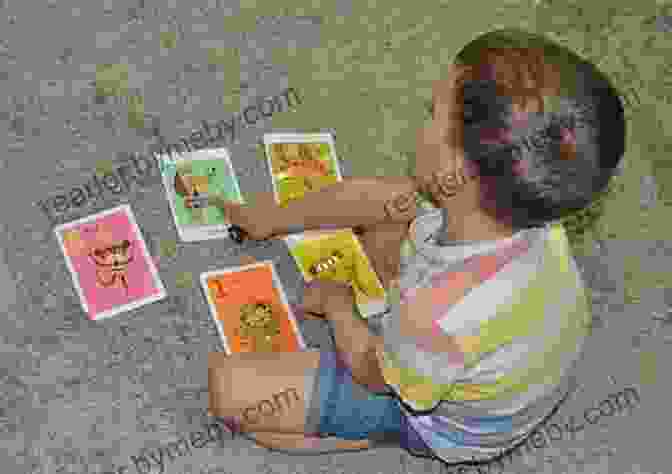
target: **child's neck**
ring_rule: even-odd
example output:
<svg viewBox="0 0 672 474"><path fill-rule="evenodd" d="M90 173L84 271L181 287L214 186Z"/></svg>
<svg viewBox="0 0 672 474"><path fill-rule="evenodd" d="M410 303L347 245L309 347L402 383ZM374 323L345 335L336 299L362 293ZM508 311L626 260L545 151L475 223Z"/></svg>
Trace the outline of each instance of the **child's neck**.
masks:
<svg viewBox="0 0 672 474"><path fill-rule="evenodd" d="M445 209L442 209L442 224L435 241L440 245L449 245L454 242L459 241L483 241L503 239L511 237L514 232L511 227L496 221L492 218L481 212L474 212L462 214L452 213Z"/></svg>

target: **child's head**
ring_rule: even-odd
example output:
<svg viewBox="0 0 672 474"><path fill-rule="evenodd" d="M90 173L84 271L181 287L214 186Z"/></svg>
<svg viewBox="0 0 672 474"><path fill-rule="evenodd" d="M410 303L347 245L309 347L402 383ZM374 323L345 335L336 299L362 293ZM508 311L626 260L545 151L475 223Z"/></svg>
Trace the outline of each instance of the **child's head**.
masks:
<svg viewBox="0 0 672 474"><path fill-rule="evenodd" d="M434 123L421 132L418 153L418 175L437 171L463 153L465 167L474 179L477 192L444 200L445 208L476 206L498 220L518 229L540 225L565 216L590 204L596 194L605 189L625 150L625 123L623 109L617 93L606 77L593 66L573 53L540 37L515 30L499 30L479 37L464 48L458 56L457 65L468 66L469 72L455 89L455 114L445 113L446 102L439 82L434 95L434 121L443 120L443 124ZM451 128L459 136L451 145L458 152L442 145L427 146L428 141L445 142ZM444 107L444 113L437 113L438 107Z"/></svg>

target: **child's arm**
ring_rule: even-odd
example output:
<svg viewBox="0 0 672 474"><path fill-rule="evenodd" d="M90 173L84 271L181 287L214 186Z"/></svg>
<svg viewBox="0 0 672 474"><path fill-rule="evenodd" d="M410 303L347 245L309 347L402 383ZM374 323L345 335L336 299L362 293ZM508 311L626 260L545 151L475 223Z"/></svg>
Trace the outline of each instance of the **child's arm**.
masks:
<svg viewBox="0 0 672 474"><path fill-rule="evenodd" d="M400 177L390 178L348 178L317 191L306 194L304 198L291 201L284 207L277 206L276 217L273 221L273 234L283 234L312 229L353 227L351 228L363 228L370 227L385 221L410 222L415 216L415 184L410 178Z"/></svg>
<svg viewBox="0 0 672 474"><path fill-rule="evenodd" d="M251 206L224 201L220 196L213 199L213 203L223 208L232 224L237 225L251 237L259 240L268 238L274 235L282 235L315 229L360 228L369 228L383 222L409 223L415 217L416 205L416 186L412 179L404 177L389 177L385 178L347 178L342 181L325 187L318 191L307 193L302 199L292 200L285 207L281 207L270 194L262 195Z"/></svg>
<svg viewBox="0 0 672 474"><path fill-rule="evenodd" d="M382 338L371 333L366 323L355 312L355 298L353 289L341 283L330 281L320 281L309 285L305 292L302 307L304 311L322 315L331 322L336 347L340 361L351 374L355 381L375 393L388 392L376 355L376 349L382 342Z"/></svg>

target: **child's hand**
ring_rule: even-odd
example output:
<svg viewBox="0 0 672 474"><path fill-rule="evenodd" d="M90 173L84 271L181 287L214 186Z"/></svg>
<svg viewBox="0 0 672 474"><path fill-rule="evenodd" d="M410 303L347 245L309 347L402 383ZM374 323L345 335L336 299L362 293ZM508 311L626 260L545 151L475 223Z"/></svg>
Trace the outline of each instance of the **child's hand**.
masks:
<svg viewBox="0 0 672 474"><path fill-rule="evenodd" d="M277 206L272 200L272 196L265 196L252 206L231 201L225 200L222 196L211 197L211 203L222 209L230 223L239 227L247 234L248 238L256 240L264 240L270 238L275 232L275 223L274 211Z"/></svg>
<svg viewBox="0 0 672 474"><path fill-rule="evenodd" d="M315 315L327 316L329 313L343 309L350 309L354 302L354 294L352 288L348 285L344 283L331 280L313 280L305 287L303 301L301 308L307 313L311 313Z"/></svg>
<svg viewBox="0 0 672 474"><path fill-rule="evenodd" d="M190 195L185 198L184 204L187 209L202 209L209 206L209 200L206 196L206 198L195 196Z"/></svg>
<svg viewBox="0 0 672 474"><path fill-rule="evenodd" d="M466 170L463 146L463 119L462 88L465 81L474 77L473 67L455 65L451 67L447 79L435 82L433 89L434 104L432 123L418 132L416 167L416 178L419 188L438 202L440 206L445 205L445 200L454 197L461 187L465 184L470 173Z"/></svg>

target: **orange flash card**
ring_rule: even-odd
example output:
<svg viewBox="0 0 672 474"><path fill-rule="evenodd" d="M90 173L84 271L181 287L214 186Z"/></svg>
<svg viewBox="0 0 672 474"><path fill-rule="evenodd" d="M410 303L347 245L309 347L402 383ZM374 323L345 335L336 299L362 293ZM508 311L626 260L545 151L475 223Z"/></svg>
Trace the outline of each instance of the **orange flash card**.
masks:
<svg viewBox="0 0 672 474"><path fill-rule="evenodd" d="M272 262L267 261L253 264L235 267L230 269L201 273L201 283L207 298L211 313L221 337L227 354L246 352L291 352L305 350L306 346L290 307L285 293Z"/></svg>

